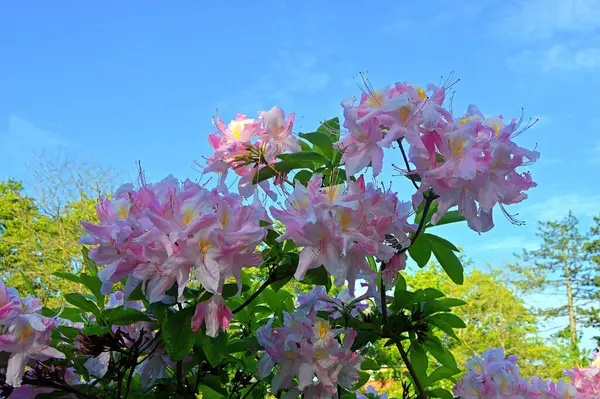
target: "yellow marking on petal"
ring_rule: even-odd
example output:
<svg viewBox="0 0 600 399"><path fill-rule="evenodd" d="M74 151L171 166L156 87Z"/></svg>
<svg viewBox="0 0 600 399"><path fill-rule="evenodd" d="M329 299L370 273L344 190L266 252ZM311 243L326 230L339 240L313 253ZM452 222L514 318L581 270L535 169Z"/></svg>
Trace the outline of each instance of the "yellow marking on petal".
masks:
<svg viewBox="0 0 600 399"><path fill-rule="evenodd" d="M199 214L198 212L194 212L193 208L186 208L184 212L184 225L186 225L186 226L193 220L200 215Z"/></svg>
<svg viewBox="0 0 600 399"><path fill-rule="evenodd" d="M460 157L463 153L466 142L466 140L463 140L455 138L454 139L450 139L450 145L453 153L456 157Z"/></svg>
<svg viewBox="0 0 600 399"><path fill-rule="evenodd" d="M230 131L231 131L236 139L240 139L241 132L244 126L244 122L242 121L231 121L230 125L229 126Z"/></svg>
<svg viewBox="0 0 600 399"><path fill-rule="evenodd" d="M417 87L417 90L419 98L422 102L424 100L426 96L425 94L425 90L419 87Z"/></svg>
<svg viewBox="0 0 600 399"><path fill-rule="evenodd" d="M129 213L130 208L128 204L126 203L117 203L116 206L116 210L119 216L123 219L127 218Z"/></svg>
<svg viewBox="0 0 600 399"><path fill-rule="evenodd" d="M349 212L343 211L345 212L341 212L338 217L340 224L343 230L347 229L351 219L351 216Z"/></svg>
<svg viewBox="0 0 600 399"><path fill-rule="evenodd" d="M287 352L286 355L289 359L296 359L296 355L295 354L291 352Z"/></svg>
<svg viewBox="0 0 600 399"><path fill-rule="evenodd" d="M488 123L494 130L495 137L496 136L498 136L500 132L501 126L498 122L488 122Z"/></svg>
<svg viewBox="0 0 600 399"><path fill-rule="evenodd" d="M199 246L201 253L206 253L210 247L211 245L210 241L206 240L203 238L202 237L199 241Z"/></svg>
<svg viewBox="0 0 600 399"><path fill-rule="evenodd" d="M229 215L229 211L228 209L224 209L224 210L221 222L223 227L226 227L230 219Z"/></svg>
<svg viewBox="0 0 600 399"><path fill-rule="evenodd" d="M317 334L320 340L326 337L329 331L329 324L328 322L323 320L319 320L317 323Z"/></svg>
<svg viewBox="0 0 600 399"><path fill-rule="evenodd" d="M409 107L407 106L405 106L400 108L399 107L398 112L402 123L406 123L408 119L410 111Z"/></svg>
<svg viewBox="0 0 600 399"><path fill-rule="evenodd" d="M19 336L20 340L24 340L28 338L31 334L33 332L33 328L28 324L25 328L19 331Z"/></svg>
<svg viewBox="0 0 600 399"><path fill-rule="evenodd" d="M326 354L324 352L320 352L316 354L315 357L315 358L319 360L325 357Z"/></svg>

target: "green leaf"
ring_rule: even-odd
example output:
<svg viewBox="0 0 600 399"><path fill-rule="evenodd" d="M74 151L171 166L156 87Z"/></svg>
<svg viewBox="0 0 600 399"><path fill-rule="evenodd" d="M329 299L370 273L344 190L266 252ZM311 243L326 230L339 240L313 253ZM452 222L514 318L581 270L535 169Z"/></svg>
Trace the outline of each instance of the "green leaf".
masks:
<svg viewBox="0 0 600 399"><path fill-rule="evenodd" d="M53 315L55 314L59 314L59 317L75 322L81 322L83 321L81 309L68 307L66 307L61 309L55 310L53 310Z"/></svg>
<svg viewBox="0 0 600 399"><path fill-rule="evenodd" d="M294 179L300 181L300 183L306 186L308 182L311 178L313 174L311 171L305 170L301 170L295 174Z"/></svg>
<svg viewBox="0 0 600 399"><path fill-rule="evenodd" d="M93 313L99 320L101 317L101 312L97 305L85 297L81 294L77 293L70 293L65 295L65 300L72 305L86 312Z"/></svg>
<svg viewBox="0 0 600 399"><path fill-rule="evenodd" d="M340 124L339 119L340 118L337 117L327 120L321 124L317 131L318 132L324 133L330 136L333 142L338 141L340 133Z"/></svg>
<svg viewBox="0 0 600 399"><path fill-rule="evenodd" d="M445 246L439 245L434 245L432 249L435 256L438 261L448 276L455 284L462 285L464 282L464 270L462 265L460 261L453 251L449 248Z"/></svg>
<svg viewBox="0 0 600 399"><path fill-rule="evenodd" d="M267 234L265 239L265 243L272 247L274 246L281 245L276 240L280 235L279 233L272 229L267 229Z"/></svg>
<svg viewBox="0 0 600 399"><path fill-rule="evenodd" d="M133 301L137 301L142 300L145 298L142 287L144 283L139 283L133 290L129 295L126 300Z"/></svg>
<svg viewBox="0 0 600 399"><path fill-rule="evenodd" d="M212 367L216 367L220 364L224 357L227 353L228 345L228 336L226 332L221 332L218 336L214 338L207 336L204 337L202 341L202 348L205 354L208 361Z"/></svg>
<svg viewBox="0 0 600 399"><path fill-rule="evenodd" d="M133 324L137 322L143 322L150 321L148 316L142 312L136 309L126 309L121 306L119 307L107 310L108 316L108 320L111 325L129 325Z"/></svg>
<svg viewBox="0 0 600 399"><path fill-rule="evenodd" d="M361 364L361 370L374 370L378 371L381 368L379 364L372 359L368 358L365 358L363 362Z"/></svg>
<svg viewBox="0 0 600 399"><path fill-rule="evenodd" d="M353 390L357 390L361 388L368 382L370 378L370 374L369 373L364 371L360 371L360 377L357 383L354 385Z"/></svg>
<svg viewBox="0 0 600 399"><path fill-rule="evenodd" d="M319 166L323 165L327 163L327 159L322 155L316 152L312 151L303 151L294 153L278 155L278 158L282 160L285 164L290 165L293 169L304 168L309 168L313 169L315 166L315 162Z"/></svg>
<svg viewBox="0 0 600 399"><path fill-rule="evenodd" d="M290 281L293 276L291 275L289 275L270 284L270 286L274 291L278 291L283 287Z"/></svg>
<svg viewBox="0 0 600 399"><path fill-rule="evenodd" d="M58 331L71 340L73 340L80 334L80 330L76 328L63 325L56 327Z"/></svg>
<svg viewBox="0 0 600 399"><path fill-rule="evenodd" d="M81 283L81 282L80 278L76 275L71 273L63 272L56 272L51 274L53 275L69 281L77 283Z"/></svg>
<svg viewBox="0 0 600 399"><path fill-rule="evenodd" d="M83 328L82 332L86 334L87 335L96 335L101 336L106 334L110 332L110 328L109 328L105 326L96 325L92 325L84 328Z"/></svg>
<svg viewBox="0 0 600 399"><path fill-rule="evenodd" d="M423 380L426 375L428 364L428 359L427 354L423 348L417 343L412 343L409 354L410 356L410 360L415 371L418 375L419 379Z"/></svg>
<svg viewBox="0 0 600 399"><path fill-rule="evenodd" d="M97 276L98 272L97 266L95 262L89 258L89 250L85 245L82 249L82 255L84 262L87 267L87 270L91 276Z"/></svg>
<svg viewBox="0 0 600 399"><path fill-rule="evenodd" d="M193 347L196 338L191 328L191 321L195 310L193 305L176 312L172 312L168 314L163 325L163 331L167 352L171 361L176 362L184 359L189 354Z"/></svg>
<svg viewBox="0 0 600 399"><path fill-rule="evenodd" d="M454 375L458 374L460 371L459 369L453 369L445 367L442 366L434 370L427 378L427 385L430 386L434 384L436 382L445 379Z"/></svg>
<svg viewBox="0 0 600 399"><path fill-rule="evenodd" d="M395 285L395 290L406 290L407 288L407 284L405 279L402 274L399 273L398 276L397 281Z"/></svg>
<svg viewBox="0 0 600 399"><path fill-rule="evenodd" d="M443 311L450 311L451 308L457 306L461 306L465 304L465 302L457 299L451 298L442 298L440 299L432 300L425 303L422 310L426 314L432 314Z"/></svg>
<svg viewBox="0 0 600 399"><path fill-rule="evenodd" d="M252 182L256 184L269 179L277 175L289 173L291 171L296 168L288 163L282 162L278 162L269 165L260 169L253 179Z"/></svg>
<svg viewBox="0 0 600 399"><path fill-rule="evenodd" d="M432 251L432 248L428 240L421 234L415 241L408 249L408 252L410 256L417 264L421 268L427 265L430 259Z"/></svg>
<svg viewBox="0 0 600 399"><path fill-rule="evenodd" d="M447 240L439 236L427 233L422 234L430 243L432 247L438 246L442 246L451 249L451 250L456 252L460 252L458 248L453 244Z"/></svg>
<svg viewBox="0 0 600 399"><path fill-rule="evenodd" d="M305 139L311 143L317 149L328 159L332 159L333 151L333 142L330 135L325 133L319 132L314 132L312 133L300 133L299 136Z"/></svg>
<svg viewBox="0 0 600 399"><path fill-rule="evenodd" d="M260 347L256 338L243 338L241 339L237 339L230 342L229 343L227 352L230 354L234 353L245 352L249 350L249 349L258 350Z"/></svg>
<svg viewBox="0 0 600 399"><path fill-rule="evenodd" d="M225 388L220 383L216 383L212 385L214 386L209 386L205 384L201 384L198 388L198 392L202 394L202 399L221 399L225 398L229 396ZM207 376L202 379L202 383L209 378L207 377L216 377L214 376Z"/></svg>
<svg viewBox="0 0 600 399"><path fill-rule="evenodd" d="M428 318L431 321L441 321L449 325L453 328L466 328L466 325L462 319L455 314L451 313L439 313L433 315Z"/></svg>
<svg viewBox="0 0 600 399"><path fill-rule="evenodd" d="M329 275L323 265L319 267L314 269L310 269L306 274L304 278L301 282L306 284L326 286L330 282Z"/></svg>
<svg viewBox="0 0 600 399"><path fill-rule="evenodd" d="M444 389L438 388L439 389L434 389L426 392L429 398L430 397L435 398L450 399L454 399L454 395L450 392Z"/></svg>
<svg viewBox="0 0 600 399"><path fill-rule="evenodd" d="M287 302L292 299L292 295L288 292L283 290L275 291L270 288L266 288L260 295L261 299L266 302L266 303L271 309L275 311L280 310L287 310Z"/></svg>
<svg viewBox="0 0 600 399"><path fill-rule="evenodd" d="M97 276L92 276L85 274L81 274L79 278L81 283L89 289L94 295L100 308L104 308L105 302L105 296L101 293L101 289L102 283Z"/></svg>
<svg viewBox="0 0 600 399"><path fill-rule="evenodd" d="M20 273L27 291L30 295L35 297L36 296L36 292L35 289L33 285L29 279L22 270Z"/></svg>
<svg viewBox="0 0 600 399"><path fill-rule="evenodd" d="M452 211L450 211L445 214L439 219L437 224L434 225L430 223L426 226L429 228L430 227L439 226L443 225L448 224L465 221L465 218L456 210Z"/></svg>
<svg viewBox="0 0 600 399"><path fill-rule="evenodd" d="M444 366L452 369L456 369L457 367L456 361L452 353L442 345L441 341L436 337L430 334L426 339L424 345L433 356Z"/></svg>

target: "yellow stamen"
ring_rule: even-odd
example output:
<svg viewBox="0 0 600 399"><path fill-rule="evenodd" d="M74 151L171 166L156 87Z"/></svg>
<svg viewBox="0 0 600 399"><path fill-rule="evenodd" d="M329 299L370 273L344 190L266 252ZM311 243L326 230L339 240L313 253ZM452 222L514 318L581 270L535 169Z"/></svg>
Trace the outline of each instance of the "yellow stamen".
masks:
<svg viewBox="0 0 600 399"><path fill-rule="evenodd" d="M373 108L380 108L384 104L383 103L380 92L378 91L371 92L366 101Z"/></svg>
<svg viewBox="0 0 600 399"><path fill-rule="evenodd" d="M338 192L339 188L336 184L335 186L329 186L325 188L325 190L327 194L327 198L330 203L333 203L337 197Z"/></svg>

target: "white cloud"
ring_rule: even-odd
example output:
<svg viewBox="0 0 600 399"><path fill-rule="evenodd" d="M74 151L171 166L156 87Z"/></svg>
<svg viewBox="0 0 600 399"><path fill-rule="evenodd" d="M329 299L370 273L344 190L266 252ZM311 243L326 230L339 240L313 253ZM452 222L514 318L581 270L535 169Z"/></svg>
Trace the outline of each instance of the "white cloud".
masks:
<svg viewBox="0 0 600 399"><path fill-rule="evenodd" d="M600 212L598 205L600 202L600 195L592 196L587 196L579 194L564 194L551 197L542 202L532 203L525 207L523 213L538 220L555 220L563 218L570 210L576 217L590 217L597 216Z"/></svg>
<svg viewBox="0 0 600 399"><path fill-rule="evenodd" d="M535 249L539 247L539 243L535 241L529 240L522 236L510 236L497 240L491 241L482 245L478 246L477 251L488 251L507 250L522 249L531 250Z"/></svg>
<svg viewBox="0 0 600 399"><path fill-rule="evenodd" d="M494 28L497 34L503 37L511 36L520 41L539 39L548 39L559 33L590 33L600 28L600 0L521 0L506 8L505 16Z"/></svg>
<svg viewBox="0 0 600 399"><path fill-rule="evenodd" d="M544 72L557 71L590 71L600 69L600 47L589 47L571 48L565 45L557 44L545 50L525 50L515 54L507 58L506 63L509 68L516 71L535 69Z"/></svg>
<svg viewBox="0 0 600 399"><path fill-rule="evenodd" d="M8 118L8 129L4 132L0 132L0 142L2 145L0 148L0 161L1 169L6 169L13 173L17 170L21 169L28 159L33 153L41 151L53 151L72 147L71 143L56 134L40 129L30 122L18 116L13 115Z"/></svg>

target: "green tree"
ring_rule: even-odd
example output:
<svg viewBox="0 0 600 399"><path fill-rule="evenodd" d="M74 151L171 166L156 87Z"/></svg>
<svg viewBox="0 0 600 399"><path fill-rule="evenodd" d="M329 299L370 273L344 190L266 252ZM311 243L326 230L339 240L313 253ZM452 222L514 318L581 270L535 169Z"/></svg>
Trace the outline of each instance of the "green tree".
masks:
<svg viewBox="0 0 600 399"><path fill-rule="evenodd" d="M556 298L562 298L562 302L558 306L550 307L540 310L540 314L548 318L567 317L571 351L575 358L579 357L579 347L578 324L586 324L587 315L590 304L598 295L598 286L593 283L593 276L598 268L590 260L589 253L584 250L589 240L589 235L581 232L578 219L570 211L567 217L559 221L552 221L540 222L537 235L541 240L541 244L538 249L530 251L524 250L522 254L517 257L517 263L509 267L518 275L516 283L525 293L539 292L552 295Z"/></svg>
<svg viewBox="0 0 600 399"><path fill-rule="evenodd" d="M57 278L52 274L58 272L78 272L82 266L81 247L78 243L83 231L79 220L97 221L95 207L99 193L112 192L111 183L115 175L110 169L83 163L78 163L71 157L59 157L55 162L41 153L29 167L35 179L35 184L27 190L33 194L27 193L22 183L15 180L0 182L0 277L9 284L23 291L30 281L45 305L54 306L60 304L64 300L59 296L66 291L78 291L81 287L67 280Z"/></svg>
<svg viewBox="0 0 600 399"><path fill-rule="evenodd" d="M460 368L473 355L479 355L489 348L502 347L509 353L518 356L522 376L527 377L538 375L546 377L558 378L562 376L563 363L561 347L547 342L540 336L538 326L538 317L526 307L523 299L518 296L515 290L502 276L502 272L498 270L483 271L473 270L465 276L464 285L455 285L435 263L426 267L406 274L407 284L414 289L435 288L445 293L449 297L464 300L466 305L453 308L453 312L465 322L467 328L455 330L458 340L453 339L445 342L453 353ZM378 362L383 366L376 377L383 382L391 379L400 380L405 369L395 366L403 363L397 352L391 347L386 347L379 341L373 351ZM396 385L389 391L396 394L402 390Z"/></svg>

